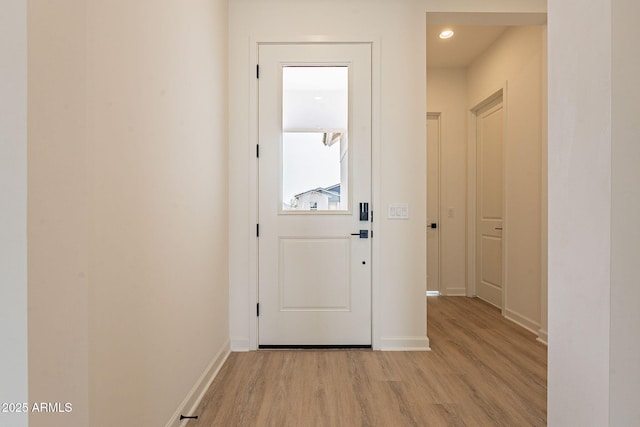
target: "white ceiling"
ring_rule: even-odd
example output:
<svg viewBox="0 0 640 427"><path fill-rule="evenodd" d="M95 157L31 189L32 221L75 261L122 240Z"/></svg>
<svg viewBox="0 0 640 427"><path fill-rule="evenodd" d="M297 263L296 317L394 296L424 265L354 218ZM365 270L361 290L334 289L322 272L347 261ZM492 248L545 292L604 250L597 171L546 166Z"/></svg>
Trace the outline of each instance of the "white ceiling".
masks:
<svg viewBox="0 0 640 427"><path fill-rule="evenodd" d="M427 26L427 67L446 67L450 68L463 67L467 66L497 40L500 36L508 27L506 26L468 26L454 25L452 26L431 24ZM455 31L455 35L449 39L443 40L439 38L439 33L445 29L451 29Z"/></svg>

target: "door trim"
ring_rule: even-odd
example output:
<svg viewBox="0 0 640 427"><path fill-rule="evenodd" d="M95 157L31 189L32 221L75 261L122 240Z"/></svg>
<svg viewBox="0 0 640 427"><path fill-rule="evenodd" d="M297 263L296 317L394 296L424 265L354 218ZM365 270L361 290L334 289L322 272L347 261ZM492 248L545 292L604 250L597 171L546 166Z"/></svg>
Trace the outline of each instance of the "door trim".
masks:
<svg viewBox="0 0 640 427"><path fill-rule="evenodd" d="M438 166L437 184L438 190L438 198L437 202L438 206L437 246L438 254L438 275L437 279L438 287L438 293L441 295L446 295L446 292L442 292L443 288L442 281L442 246L444 229L442 226L444 215L442 203L442 192L443 188L442 181L442 112L427 112L426 116L427 124L429 119L437 119L438 123ZM427 181L430 174L427 171ZM427 204L428 202L428 192L427 194ZM427 275L429 274L427 266ZM427 184L427 192L428 190L428 182ZM428 283L427 285L427 292L428 290ZM429 143L427 139L426 143Z"/></svg>
<svg viewBox="0 0 640 427"><path fill-rule="evenodd" d="M487 96L469 108L469 116L467 168L467 206L467 296L476 297L476 248L477 192L477 152L476 147L477 143L476 124L477 115L480 110L502 96L503 116L503 171L502 208L503 222L502 245L502 292L501 311L504 315L507 290L508 292L506 256L507 252L508 219L506 197L508 183L506 179L507 173L507 129L508 117L507 98L508 89L506 80L503 86L493 91Z"/></svg>
<svg viewBox="0 0 640 427"><path fill-rule="evenodd" d="M371 105L371 210L382 212L380 175L381 169L380 112L380 71L381 67L380 54L380 37L343 38L310 36L290 37L276 37L260 36L251 38L249 44L250 69L247 73L249 89L249 137L247 142L248 182L248 196L247 235L249 251L248 256L248 274L249 280L247 298L248 317L247 321L248 335L248 342L236 344L247 351L258 350L258 318L256 314L256 305L258 301L258 277L259 273L258 242L256 234L256 225L259 219L258 204L258 162L255 148L259 140L258 117L258 80L255 73L255 67L258 62L258 52L260 45L275 44L371 44L371 68L372 76ZM371 240L371 318L372 348L376 350L382 349L382 340L380 334L380 247L377 243L380 232L376 230L376 239ZM376 226L373 222L372 229Z"/></svg>

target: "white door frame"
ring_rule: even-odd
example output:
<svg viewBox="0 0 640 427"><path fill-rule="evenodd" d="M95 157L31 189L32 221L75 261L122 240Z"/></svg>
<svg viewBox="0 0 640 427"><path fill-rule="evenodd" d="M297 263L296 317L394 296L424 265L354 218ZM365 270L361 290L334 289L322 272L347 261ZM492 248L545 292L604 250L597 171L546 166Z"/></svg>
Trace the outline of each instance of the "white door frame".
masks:
<svg viewBox="0 0 640 427"><path fill-rule="evenodd" d="M437 202L438 206L437 231L438 269L438 276L437 280L439 293L443 295L442 276L442 242L444 241L442 224L444 216L443 217L442 200L442 122L442 112L427 112L426 118L428 123L429 119L438 119L438 160L438 172L437 176L438 198ZM427 181L429 176L429 172L427 172ZM427 267L427 277L429 274L427 265ZM428 202L428 192L427 194L427 204ZM425 143L429 144L428 139ZM426 227L429 227L428 222ZM428 183L427 185L427 192L428 190ZM428 290L428 283L427 285L427 292ZM427 234L429 231L427 228Z"/></svg>
<svg viewBox="0 0 640 427"><path fill-rule="evenodd" d="M258 221L258 163L256 155L256 148L259 139L258 118L258 81L255 68L248 70L249 88L249 117L254 118L249 122L248 157L248 198L249 214L247 220L249 255L248 271L249 281L247 300L248 314L249 350L258 350L258 318L256 314L256 305L258 301L258 242L256 234L256 225ZM380 137L380 42L379 37L345 38L302 36L300 37L252 37L250 41L250 67L255 67L258 63L258 51L260 45L271 44L354 44L365 43L371 45L372 82L371 141L372 164L371 191L371 209L377 218L381 218L382 208L381 204L380 163L381 142ZM372 281L371 297L372 301L371 312L372 349L377 350L381 349L380 324L380 247L377 243L380 237L376 230L375 239L371 239L371 269ZM371 225L372 231L376 229L374 221Z"/></svg>
<svg viewBox="0 0 640 427"><path fill-rule="evenodd" d="M506 260L508 227L508 221L506 197L508 184L507 177L507 125L508 121L507 90L507 81L503 86L493 91L487 96L469 108L469 117L467 166L468 170L467 177L467 201L468 205L467 214L467 296L471 297L476 296L476 253L477 187L477 132L476 120L478 111L498 98L502 96L503 114L503 183L502 205L503 222L502 245L502 296L501 309L504 314L508 284L506 280L507 276L507 264Z"/></svg>

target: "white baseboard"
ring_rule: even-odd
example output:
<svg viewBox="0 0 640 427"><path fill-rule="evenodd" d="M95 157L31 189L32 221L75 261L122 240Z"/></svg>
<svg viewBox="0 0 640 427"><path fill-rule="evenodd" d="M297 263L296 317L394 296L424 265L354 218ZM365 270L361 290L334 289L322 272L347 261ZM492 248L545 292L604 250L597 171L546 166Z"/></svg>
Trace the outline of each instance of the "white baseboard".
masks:
<svg viewBox="0 0 640 427"><path fill-rule="evenodd" d="M447 288L445 291L445 295L448 296L466 296L467 294L466 288L462 287L460 288Z"/></svg>
<svg viewBox="0 0 640 427"><path fill-rule="evenodd" d="M538 332L538 336L537 341L538 341L548 346L548 332L547 330L539 329Z"/></svg>
<svg viewBox="0 0 640 427"><path fill-rule="evenodd" d="M429 338L425 336L424 337L420 336L421 337L381 337L380 342L380 351L430 351Z"/></svg>
<svg viewBox="0 0 640 427"><path fill-rule="evenodd" d="M509 309L504 309L504 317L511 321L528 330L537 336L540 327L539 323L533 320L519 314Z"/></svg>
<svg viewBox="0 0 640 427"><path fill-rule="evenodd" d="M477 283L477 297L482 300L496 307L501 308L502 304L502 290L497 287L483 283Z"/></svg>
<svg viewBox="0 0 640 427"><path fill-rule="evenodd" d="M203 397L226 360L230 353L230 342L227 340L208 366L180 405L173 414L171 419L167 422L166 427L183 427L187 425L188 419L181 421L179 419L181 414L190 415L195 412Z"/></svg>
<svg viewBox="0 0 640 427"><path fill-rule="evenodd" d="M247 352L251 350L249 344L249 340L248 338L240 337L231 337L231 345L230 347L232 352Z"/></svg>

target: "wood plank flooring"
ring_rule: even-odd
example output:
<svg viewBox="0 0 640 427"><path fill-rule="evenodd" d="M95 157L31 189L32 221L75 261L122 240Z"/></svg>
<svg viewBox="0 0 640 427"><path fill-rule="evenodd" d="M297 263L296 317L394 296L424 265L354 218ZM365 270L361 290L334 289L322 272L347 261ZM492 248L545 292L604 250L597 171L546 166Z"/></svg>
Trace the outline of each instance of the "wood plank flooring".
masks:
<svg viewBox="0 0 640 427"><path fill-rule="evenodd" d="M231 354L202 401L196 413L200 419L188 422L188 427L232 426L546 426L546 347L536 341L534 335L503 318L497 309L477 299L441 296L428 298L428 332L432 352L384 352L360 350L300 351L263 351Z"/></svg>

